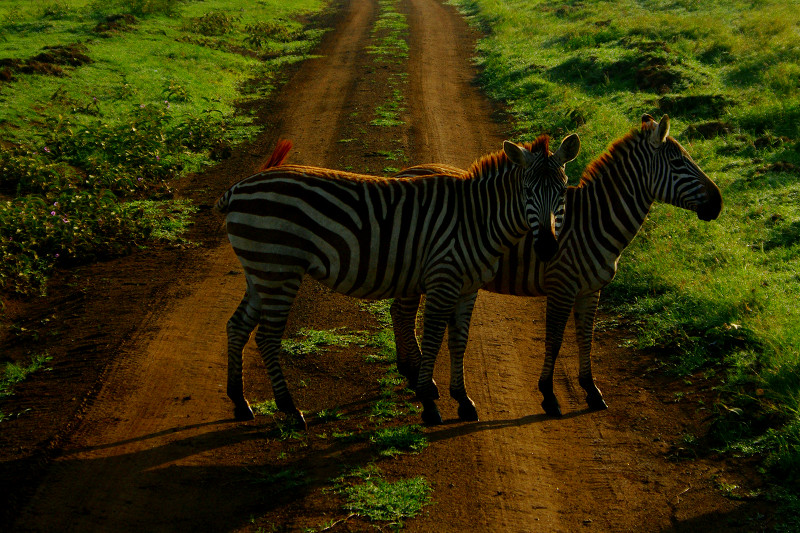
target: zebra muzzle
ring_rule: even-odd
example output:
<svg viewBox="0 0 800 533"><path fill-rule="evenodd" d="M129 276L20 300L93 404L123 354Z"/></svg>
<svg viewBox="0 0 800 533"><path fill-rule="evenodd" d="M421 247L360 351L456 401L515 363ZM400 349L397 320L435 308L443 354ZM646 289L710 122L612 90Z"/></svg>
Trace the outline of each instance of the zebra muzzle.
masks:
<svg viewBox="0 0 800 533"><path fill-rule="evenodd" d="M542 261L549 261L554 257L558 249L558 242L550 229L540 232L534 244L534 251L537 257Z"/></svg>

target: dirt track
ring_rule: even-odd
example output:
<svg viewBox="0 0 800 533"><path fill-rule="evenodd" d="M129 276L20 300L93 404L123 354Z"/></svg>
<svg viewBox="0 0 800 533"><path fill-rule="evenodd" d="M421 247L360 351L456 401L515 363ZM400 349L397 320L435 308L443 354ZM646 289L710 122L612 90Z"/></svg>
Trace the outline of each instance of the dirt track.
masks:
<svg viewBox="0 0 800 533"><path fill-rule="evenodd" d="M724 498L714 483L741 483L741 474L714 458L684 458L679 439L687 432L701 433L706 413L697 401L708 397L652 373L652 358L621 347L618 334L598 332L594 373L611 409L602 413L584 410L583 391L577 387L577 358L569 327L556 376L556 391L565 413L563 420L543 416L535 386L544 350L544 301L480 294L467 347L467 383L482 420L476 424L456 422L455 404L445 398L439 402L446 425L426 429L431 446L421 454L386 461L380 468L397 476L425 475L434 487L433 501L420 517L406 522L408 531L751 531L759 525L746 521L752 510L747 502ZM119 270L146 270L133 296L112 292L105 304L105 313L93 318L97 323L115 324L111 314L124 313L126 324L134 323L96 349L111 361L89 391L85 408L65 414L74 420L63 426L40 485L17 518L13 531L255 531L257 525L276 524L292 532L342 515L316 485L289 494L247 482L245 472L277 463L263 422L234 423L225 393L225 322L240 300L244 282L217 221L207 214L198 224L196 239L204 244L196 251L165 251L100 267L99 281ZM293 140L292 162L360 170L374 164L373 151L395 142L414 163L440 162L466 167L475 157L501 147L503 127L493 122L493 109L472 84L476 73L470 65L474 35L452 8L436 0L406 0L402 4L410 25L406 125L400 132L359 132L375 106L384 73L370 67L372 60L364 54L377 11L377 1L346 1L334 31L325 38L319 59L308 60L291 78L275 101L261 111L266 133L223 165L193 179L184 193L208 205L226 186L252 171L279 136ZM358 414L376 393L372 371L359 364L359 356L328 355L286 369L298 404L308 412L340 405ZM376 327L356 301L330 294L313 283L304 284L289 330L346 326L355 330ZM301 464L329 480L340 463L358 460L363 451L315 441L282 466ZM268 381L252 344L246 349L245 388L250 399L270 397ZM442 353L436 375L441 390L448 390L447 353ZM362 522L343 522L333 530L368 529ZM102 314L103 305L87 304L82 309ZM116 309L117 297L135 299Z"/></svg>

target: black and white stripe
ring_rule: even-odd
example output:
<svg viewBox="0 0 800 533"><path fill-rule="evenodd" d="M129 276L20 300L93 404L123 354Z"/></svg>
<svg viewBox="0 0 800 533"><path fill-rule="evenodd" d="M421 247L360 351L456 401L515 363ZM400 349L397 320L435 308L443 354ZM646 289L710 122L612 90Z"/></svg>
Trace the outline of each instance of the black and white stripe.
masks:
<svg viewBox="0 0 800 533"><path fill-rule="evenodd" d="M677 141L669 136L669 118L665 115L660 122L645 114L641 127L615 142L604 155L589 165L582 178L580 186L567 188L565 217L559 236L559 250L551 260L546 262L537 257L529 236L504 253L495 277L482 288L507 295L547 296L545 359L538 386L544 397L542 406L549 415L560 416L561 410L553 391L553 370L570 312L574 311L580 362L579 383L587 392L587 402L592 409L606 409L602 394L594 383L591 366L591 350L595 315L601 289L613 279L621 253L638 233L654 201L658 200L696 212L701 220L708 221L718 217L722 207L722 197L719 189L701 170ZM420 357L413 328L419 297L395 299L392 309L398 353L398 367L414 367ZM437 173L445 170L439 165L424 165L401 172L398 177L424 174L426 167ZM449 172L464 173L449 166Z"/></svg>
<svg viewBox="0 0 800 533"><path fill-rule="evenodd" d="M557 250L552 227L553 214L562 209L566 182L564 164L575 157L579 148L578 136L569 136L555 154L550 153L546 136L526 148L507 142L503 150L483 157L462 175L440 175L394 180L310 167L287 165L265 170L232 186L214 207L226 215L227 233L246 274L247 292L228 324L228 395L234 402L237 419L253 417L242 391L242 348L257 325L256 341L265 360L278 408L304 422L290 395L278 361L280 342L290 309L305 273L338 292L352 296L376 299L426 294L425 326L416 391L423 404L423 420L433 423L441 421L434 399L439 396L431 376L447 322L455 312L466 325L465 331L453 332L453 337L466 339L469 318L478 288L494 277L499 257L533 228L541 226L534 247L551 256ZM462 386L457 397L464 418L477 419L475 408Z"/></svg>

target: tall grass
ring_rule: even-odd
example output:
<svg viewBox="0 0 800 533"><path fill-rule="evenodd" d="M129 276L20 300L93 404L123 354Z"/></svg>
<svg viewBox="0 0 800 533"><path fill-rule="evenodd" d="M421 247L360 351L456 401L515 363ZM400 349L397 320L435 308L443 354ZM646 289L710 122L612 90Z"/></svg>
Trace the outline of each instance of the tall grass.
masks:
<svg viewBox="0 0 800 533"><path fill-rule="evenodd" d="M724 403L733 410L722 408L714 436L721 447L757 441L774 474L793 484L800 482L800 305L800 66L800 1L765 0L759 2L672 0L667 2L590 0L583 2L459 0L453 1L486 36L478 43L477 59L487 93L508 105L518 136L531 138L545 131L555 136L577 131L583 140L580 158L567 169L575 183L582 167L602 153L608 144L637 125L642 113L672 117L672 133L723 191L725 205L719 221L700 223L692 214L670 206L656 205L638 238L624 254L616 280L604 292L601 305L626 314L637 324L641 347L656 347L671 355L673 371L684 374L713 371L723 374Z"/></svg>
<svg viewBox="0 0 800 533"><path fill-rule="evenodd" d="M190 221L193 206L171 200L175 179L229 155L233 146L255 134L251 116L239 110L244 100L266 96L280 83L284 65L306 58L323 32L305 27L301 19L324 8L325 0L239 2L234 0L180 1L152 0L65 0L46 2L7 0L0 4L0 239L0 291L34 294L43 292L48 274L57 266L120 254L157 240L177 240Z"/></svg>

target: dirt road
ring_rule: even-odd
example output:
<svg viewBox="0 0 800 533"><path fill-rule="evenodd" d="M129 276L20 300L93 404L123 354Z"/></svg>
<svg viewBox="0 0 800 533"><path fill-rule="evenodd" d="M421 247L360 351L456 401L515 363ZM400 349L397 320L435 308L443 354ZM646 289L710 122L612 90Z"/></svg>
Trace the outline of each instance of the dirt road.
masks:
<svg viewBox="0 0 800 533"><path fill-rule="evenodd" d="M16 515L13 531L256 531L298 531L344 516L335 499L321 489L343 462L358 463L364 449L312 438L299 444L289 459L275 454L263 416L250 423L235 423L225 391L225 323L239 302L245 283L216 218L204 213L195 230L200 250L168 250L83 271L94 291L107 291L102 301L90 290L80 333L64 335L63 342L82 347L92 335L91 320L104 339L95 360L111 361L86 388L84 408L67 411L70 422L60 425L37 489ZM653 359L620 346L619 333L597 333L595 375L611 409L604 412L586 412L577 380L577 358L570 331L558 366L556 389L566 416L556 420L543 416L535 386L544 350L544 301L480 294L466 356L468 387L482 417L479 423L457 423L453 401L439 401L446 425L425 429L431 444L423 453L387 460L380 468L395 476L425 475L434 487L433 504L405 525L411 531L752 531L750 503L725 497L716 486L743 484L743 473L713 458L686 457L680 445L683 435L702 432L707 412L699 401L709 394L652 373ZM501 148L504 126L493 121L493 109L472 83L476 74L470 63L475 36L453 8L434 0L406 0L400 4L410 26L404 117L407 126L388 131L364 127L382 95L386 75L366 52L378 8L374 0L346 0L317 57L296 71L276 99L260 110L265 132L256 143L239 151L227 162L191 180L184 194L208 205L231 183L251 172L280 136L293 140L292 162L379 172L375 151L388 147L404 151L412 164L435 161L464 167L481 154ZM337 353L311 358L285 368L299 405L309 412L339 406L357 416L376 395L375 370L364 367L359 354ZM292 333L302 328L376 328L375 320L354 301L305 282L288 328ZM253 472L300 466L315 473L316 481L297 491L253 482ZM267 377L252 344L245 351L245 386L251 399L270 398ZM126 274L140 287L119 307L114 286ZM435 375L441 390L448 390L447 360L443 352ZM364 522L343 521L333 531L370 530ZM324 430L324 424L312 423L311 434Z"/></svg>

